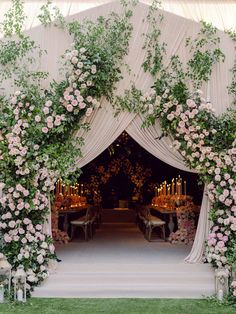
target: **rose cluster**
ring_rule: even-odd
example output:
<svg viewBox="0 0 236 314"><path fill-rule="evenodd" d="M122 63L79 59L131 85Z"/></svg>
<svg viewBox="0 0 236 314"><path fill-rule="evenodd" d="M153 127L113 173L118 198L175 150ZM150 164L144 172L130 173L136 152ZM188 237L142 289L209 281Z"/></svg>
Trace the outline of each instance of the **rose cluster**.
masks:
<svg viewBox="0 0 236 314"><path fill-rule="evenodd" d="M145 109L146 118L155 121L159 116L164 133L171 133L174 138L172 147L180 152L188 165L192 168L196 169L204 182L207 183L208 197L212 204L210 215L213 222L213 225L207 242L208 246L207 250L208 260L216 267L223 267L230 269L232 260L228 246L236 245L236 140L231 141L230 147L219 149L219 133L221 133L220 124L218 125L211 103L207 102L202 96L202 92L198 91L184 103L180 103L171 95L171 91L167 90L162 96L156 95L152 91L149 96L143 97L140 101ZM152 110L150 110L150 104L152 104ZM229 134L229 138L234 138ZM144 104L146 101L146 108ZM213 145L217 142L217 145Z"/></svg>
<svg viewBox="0 0 236 314"><path fill-rule="evenodd" d="M69 64L68 78L69 86L66 88L60 101L65 108L69 112L79 113L79 111L84 110L87 117L91 115L94 107L99 107L99 103L96 98L92 97L90 93L92 89L93 85L93 77L96 73L97 69L95 64L91 64L90 60L86 54L86 49L83 47L78 50L74 49L66 54L66 58Z"/></svg>

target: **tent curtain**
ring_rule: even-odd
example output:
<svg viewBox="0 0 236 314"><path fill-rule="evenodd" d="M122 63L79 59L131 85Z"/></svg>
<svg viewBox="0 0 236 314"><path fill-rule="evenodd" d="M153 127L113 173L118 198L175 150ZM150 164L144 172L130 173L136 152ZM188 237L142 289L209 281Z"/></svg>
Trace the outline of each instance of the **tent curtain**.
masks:
<svg viewBox="0 0 236 314"><path fill-rule="evenodd" d="M78 132L78 136L84 136L86 145L82 149L83 158L77 160L76 167L82 167L94 159L102 152L124 131L125 131L141 146L154 156L172 166L185 171L190 171L185 165L181 155L176 151L171 148L171 137L165 137L160 140L156 138L161 135L161 127L159 122L148 128L142 128L142 118L138 115L134 115L127 112L121 113L118 117L114 118L114 113L111 106L107 105L97 110L90 122L91 124L91 129L87 133ZM204 190L198 226L193 246L191 251L188 257L186 257L185 261L191 263L201 262L204 251L206 235L208 234L209 228L208 218L209 204L208 198Z"/></svg>
<svg viewBox="0 0 236 314"><path fill-rule="evenodd" d="M196 233L194 242L190 253L185 259L186 262L190 263L194 263L201 262L204 254L205 252L205 242L207 239L209 232L210 227L210 223L208 218L208 214L210 209L210 202L208 197L207 196L206 191L206 187L205 185L204 192L201 207L197 230Z"/></svg>

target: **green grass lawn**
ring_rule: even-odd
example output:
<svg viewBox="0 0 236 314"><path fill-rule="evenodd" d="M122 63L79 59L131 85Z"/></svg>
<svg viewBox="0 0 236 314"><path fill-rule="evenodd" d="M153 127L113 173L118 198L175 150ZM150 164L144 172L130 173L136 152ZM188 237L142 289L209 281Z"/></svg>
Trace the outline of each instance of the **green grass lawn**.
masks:
<svg viewBox="0 0 236 314"><path fill-rule="evenodd" d="M187 299L60 299L32 298L25 304L0 304L0 314L15 314L19 313L30 314L93 314L101 313L114 314L165 314L171 313L176 314L218 314L222 313L229 314L236 314L236 307L230 306L224 306L215 302L207 300Z"/></svg>

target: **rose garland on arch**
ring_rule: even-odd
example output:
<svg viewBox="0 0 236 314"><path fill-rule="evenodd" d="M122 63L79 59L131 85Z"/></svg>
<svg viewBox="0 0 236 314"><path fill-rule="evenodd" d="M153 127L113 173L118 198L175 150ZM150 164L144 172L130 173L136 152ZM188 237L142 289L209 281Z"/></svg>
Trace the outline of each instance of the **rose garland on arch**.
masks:
<svg viewBox="0 0 236 314"><path fill-rule="evenodd" d="M207 23L202 26L206 29L200 32L200 36L209 34L213 52L206 50L204 55L199 49L188 62L189 68L187 72L183 72L183 67L177 56L173 56L169 67L165 68L162 63L165 46L157 41L159 57L157 61L158 73L152 73L154 59L144 64L144 69L157 77L153 87L145 95L133 86L130 91L126 91L124 97L118 97L115 106L117 112L124 110L142 114L144 118L144 126L152 125L159 118L164 135L171 135L173 139L173 148L179 151L190 168L197 170L202 181L207 185L209 198L212 204L210 212L210 218L212 222L211 232L207 242L207 259L215 268L224 268L230 273L236 266L236 137L235 133L236 127L236 109L231 109L220 117L216 117L212 105L203 98L200 90L194 93L190 93L185 82L196 77L198 82L193 82L195 86L201 86L202 82L209 79L214 63L219 62L223 57L222 51L214 50L214 43L219 42L215 37L216 31ZM236 296L236 281L232 281L230 291L232 296ZM203 59L209 61L205 70ZM155 23L154 32L160 35L155 28L159 24ZM196 48L201 47L196 40ZM200 57L201 61L199 67L197 61ZM154 49L155 45L151 44L149 48ZM203 43L208 44L207 37ZM203 42L200 37L199 43ZM148 56L153 55L149 52Z"/></svg>
<svg viewBox="0 0 236 314"><path fill-rule="evenodd" d="M52 239L42 228L49 210L49 194L54 188L55 182L59 176L63 177L68 174L68 169L74 170L73 165L75 160L80 154L80 147L83 143L82 139L71 138L76 129L83 126L81 118L90 115L95 107L99 107L99 100L103 95L111 100L115 83L119 81L121 77L119 68L128 49L129 40L132 30L130 19L132 11L126 6L122 16L113 13L106 19L101 17L95 22L87 21L82 25L75 21L67 25L75 40L71 50L67 51L65 55L67 72L65 80L59 83L53 82L50 89L45 91L28 78L21 87L20 81L15 81L20 88L9 98L1 96L0 117L0 187L1 193L0 197L1 215L0 229L3 235L1 249L13 267L13 273L20 264L24 266L27 276L27 287L28 291L48 276L48 262L55 257ZM17 61L14 59L14 67Z"/></svg>

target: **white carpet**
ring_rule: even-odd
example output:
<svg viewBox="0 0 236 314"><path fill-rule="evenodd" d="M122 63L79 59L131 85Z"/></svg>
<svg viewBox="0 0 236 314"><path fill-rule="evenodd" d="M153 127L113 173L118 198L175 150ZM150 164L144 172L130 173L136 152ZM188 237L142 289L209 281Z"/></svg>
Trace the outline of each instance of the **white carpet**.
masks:
<svg viewBox="0 0 236 314"><path fill-rule="evenodd" d="M172 245L161 240L149 243L144 238L142 234L134 224L126 223L113 223L109 224L104 224L97 231L93 240L87 242L78 239L66 245L62 245L57 248L58 257L63 260L58 266L56 273L51 275L32 295L36 297L127 297L146 297L198 298L214 294L214 279L213 272L209 265L205 264L185 264L184 259L189 253L190 247L183 245Z"/></svg>

